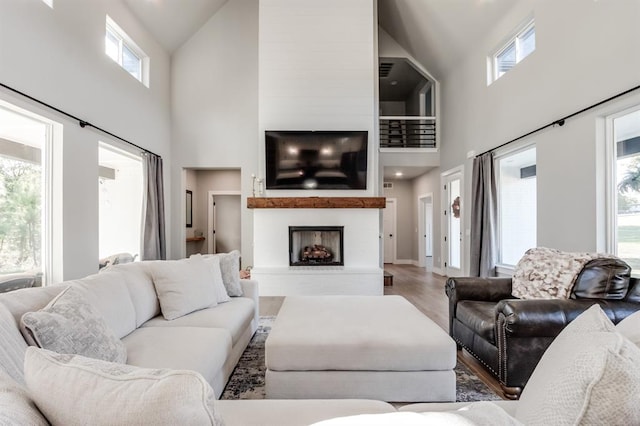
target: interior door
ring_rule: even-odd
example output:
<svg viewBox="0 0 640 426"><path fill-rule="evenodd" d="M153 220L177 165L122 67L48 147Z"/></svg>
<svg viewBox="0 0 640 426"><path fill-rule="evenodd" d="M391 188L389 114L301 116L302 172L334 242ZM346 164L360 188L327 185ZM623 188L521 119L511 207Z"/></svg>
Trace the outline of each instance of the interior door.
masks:
<svg viewBox="0 0 640 426"><path fill-rule="evenodd" d="M240 195L234 194L212 194L210 202L211 222L211 227L209 231L210 242L209 247L209 253L226 253L235 250L240 250L241 240L241 199Z"/></svg>
<svg viewBox="0 0 640 426"><path fill-rule="evenodd" d="M383 213L383 224L384 246L384 263L395 263L396 247L396 199L390 198L386 198L386 206Z"/></svg>
<svg viewBox="0 0 640 426"><path fill-rule="evenodd" d="M444 188L446 204L444 211L446 226L445 244L447 256L445 262L445 270L447 276L458 276L463 275L463 251L462 228L462 197L461 193L462 183L462 174L458 172L446 176L444 180L445 184Z"/></svg>
<svg viewBox="0 0 640 426"><path fill-rule="evenodd" d="M425 257L433 257L433 205L430 198L429 200L425 202L424 210L425 212L425 221L424 226L425 232L424 236L425 252Z"/></svg>

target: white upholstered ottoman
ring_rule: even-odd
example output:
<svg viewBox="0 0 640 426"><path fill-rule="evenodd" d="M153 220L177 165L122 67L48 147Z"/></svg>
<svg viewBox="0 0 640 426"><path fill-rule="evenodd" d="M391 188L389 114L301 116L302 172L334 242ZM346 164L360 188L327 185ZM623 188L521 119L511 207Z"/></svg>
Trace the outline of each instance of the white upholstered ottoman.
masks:
<svg viewBox="0 0 640 426"><path fill-rule="evenodd" d="M296 296L286 298L266 342L266 397L273 399L315 398L320 399L343 398L358 398L400 402L437 401L455 401L456 387L454 368L456 364L456 345L447 333L401 296Z"/></svg>

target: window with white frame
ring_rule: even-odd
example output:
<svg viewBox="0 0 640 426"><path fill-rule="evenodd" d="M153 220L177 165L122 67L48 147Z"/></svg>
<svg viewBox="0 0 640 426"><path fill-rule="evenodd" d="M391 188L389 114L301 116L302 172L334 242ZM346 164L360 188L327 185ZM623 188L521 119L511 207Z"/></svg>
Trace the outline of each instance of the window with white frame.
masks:
<svg viewBox="0 0 640 426"><path fill-rule="evenodd" d="M148 58L144 53L122 29L107 15L106 20L105 49L105 53L125 70L135 78L147 86L148 84L146 77L146 69L148 62Z"/></svg>
<svg viewBox="0 0 640 426"><path fill-rule="evenodd" d="M139 260L141 244L141 225L143 198L143 167L140 155L133 154L110 144L100 142L98 151L99 159L99 177L98 181L99 195L99 256L101 260L100 264L105 266L105 260L115 255L126 253Z"/></svg>
<svg viewBox="0 0 640 426"><path fill-rule="evenodd" d="M534 51L536 46L535 37L535 24L533 19L517 31L515 36L509 39L492 57L492 81L496 80L514 67L518 63Z"/></svg>
<svg viewBox="0 0 640 426"><path fill-rule="evenodd" d="M527 147L501 155L496 156L495 163L496 176L498 189L498 264L506 266L515 266L527 249L536 246L537 215L536 210L537 199L536 190L536 146L528 146Z"/></svg>
<svg viewBox="0 0 640 426"><path fill-rule="evenodd" d="M19 280L34 280L38 286L47 280L51 271L50 256L50 220L51 151L53 132L53 124L41 117L7 103L0 102L0 212L0 282L9 278Z"/></svg>
<svg viewBox="0 0 640 426"><path fill-rule="evenodd" d="M624 260L631 266L633 274L637 276L640 271L640 106L633 110L624 112L608 118L609 136L608 145L609 171L608 175L609 199L609 232L608 238L609 244L608 251L618 256Z"/></svg>

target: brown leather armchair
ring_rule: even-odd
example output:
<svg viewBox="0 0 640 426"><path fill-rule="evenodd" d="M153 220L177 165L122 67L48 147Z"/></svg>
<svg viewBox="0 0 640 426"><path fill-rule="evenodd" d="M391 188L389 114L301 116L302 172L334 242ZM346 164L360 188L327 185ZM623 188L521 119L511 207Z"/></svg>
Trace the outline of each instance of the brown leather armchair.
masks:
<svg viewBox="0 0 640 426"><path fill-rule="evenodd" d="M594 303L598 304L615 324L640 308L640 279L629 278L631 268L624 262L598 259L588 263L577 278L569 299L518 299L511 295L512 278L483 278L457 277L449 278L445 287L449 300L449 332L459 347L466 350L485 366L488 371L500 381L505 397L512 399L517 399L545 350L566 325Z"/></svg>

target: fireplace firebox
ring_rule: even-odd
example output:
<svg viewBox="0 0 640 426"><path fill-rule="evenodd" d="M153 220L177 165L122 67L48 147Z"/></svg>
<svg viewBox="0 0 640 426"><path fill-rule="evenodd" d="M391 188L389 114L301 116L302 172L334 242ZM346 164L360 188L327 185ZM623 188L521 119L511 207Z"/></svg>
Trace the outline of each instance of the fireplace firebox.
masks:
<svg viewBox="0 0 640 426"><path fill-rule="evenodd" d="M344 266L343 249L343 226L289 226L289 266Z"/></svg>

